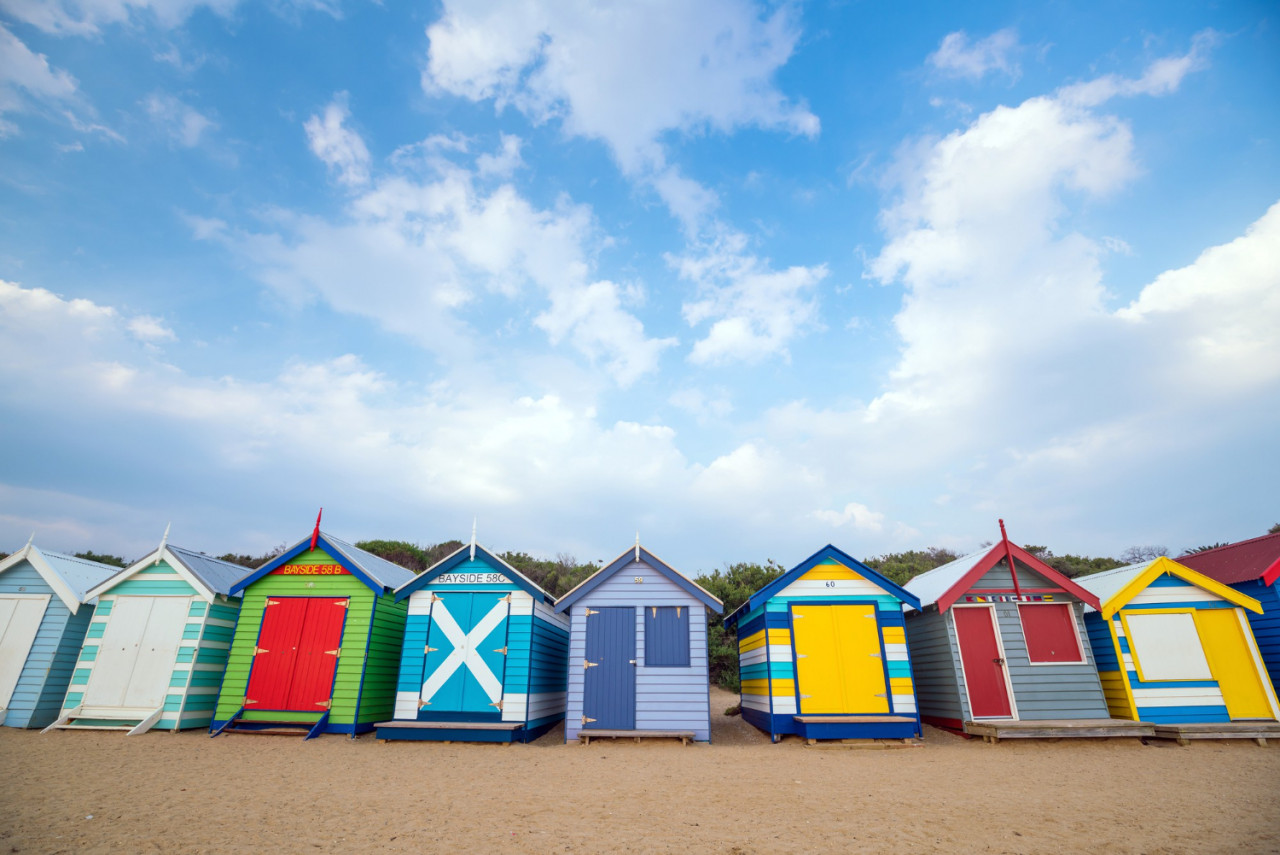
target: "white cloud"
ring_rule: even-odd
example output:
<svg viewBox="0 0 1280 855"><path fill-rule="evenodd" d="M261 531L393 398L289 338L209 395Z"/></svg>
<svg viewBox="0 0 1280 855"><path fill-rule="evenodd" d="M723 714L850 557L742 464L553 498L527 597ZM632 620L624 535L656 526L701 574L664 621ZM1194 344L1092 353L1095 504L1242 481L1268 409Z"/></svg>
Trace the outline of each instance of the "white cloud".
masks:
<svg viewBox="0 0 1280 855"><path fill-rule="evenodd" d="M789 5L767 12L744 0L710 0L694 4L670 0L657 4L601 4L580 2L532 2L446 3L443 17L429 28L430 51L422 82L428 93L446 92L475 100L493 99L499 108L512 105L538 122L558 119L568 134L604 140L626 173L658 172L664 164L661 136L669 132L729 131L742 126L776 128L808 136L818 132L819 120L802 104L791 103L775 86L772 75L790 58L799 34Z"/></svg>
<svg viewBox="0 0 1280 855"><path fill-rule="evenodd" d="M339 92L325 108L323 118L313 114L304 125L311 151L335 172L340 182L349 186L361 186L369 181L370 154L363 140L357 132L345 126L350 117L347 92Z"/></svg>
<svg viewBox="0 0 1280 855"><path fill-rule="evenodd" d="M678 270L680 277L697 285L697 299L684 303L683 314L690 326L712 321L706 336L695 343L689 359L697 364L721 364L740 361L755 362L774 356L788 357L787 345L792 339L817 321L817 305L812 293L817 284L827 276L825 265L813 267L795 266L782 270L771 269L770 263L747 252L745 236L728 232L714 244L700 248L701 252L680 257L668 256L668 263Z"/></svg>
<svg viewBox="0 0 1280 855"><path fill-rule="evenodd" d="M97 36L107 26L129 23L150 23L165 29L181 26L198 8L205 8L218 16L229 17L241 0L0 0L0 9L12 17L46 32L66 36ZM340 14L336 0L281 0L272 5L280 10L311 10L322 11L336 17Z"/></svg>
<svg viewBox="0 0 1280 855"><path fill-rule="evenodd" d="M344 216L334 221L276 210L264 231L229 230L222 224L193 219L195 233L226 242L250 261L257 277L288 298L301 301L319 297L340 312L366 317L452 360L466 359L476 346L454 311L479 296L495 293L513 301L525 299L530 286L547 301L533 321L555 343L566 341L624 387L657 368L661 352L675 344L673 338L651 339L629 307L642 300L643 291L592 277L591 247L598 241L590 210L562 198L553 209L536 209L508 183L486 192L477 187L475 174L444 159L439 153L461 145L438 141L402 151L396 162L429 171L423 178L395 173L371 181L351 199ZM341 128L341 116L331 127Z"/></svg>
<svg viewBox="0 0 1280 855"><path fill-rule="evenodd" d="M501 148L496 154L482 154L476 158L477 173L483 177L496 177L505 178L509 177L519 168L524 165L521 155L521 148L522 142L519 137L503 133L501 137Z"/></svg>
<svg viewBox="0 0 1280 855"><path fill-rule="evenodd" d="M127 327L130 333L140 341L153 344L166 341L176 341L177 337L171 328L164 323L163 319L147 315L141 315L133 318L128 322Z"/></svg>
<svg viewBox="0 0 1280 855"><path fill-rule="evenodd" d="M198 145L206 131L216 127L215 123L210 119L172 95L158 92L152 94L143 102L148 115L175 142L184 147L191 148Z"/></svg>
<svg viewBox="0 0 1280 855"><path fill-rule="evenodd" d="M1063 101L1083 107L1096 107L1117 96L1131 97L1140 95L1163 96L1176 91L1187 74L1207 68L1209 52L1218 44L1220 36L1210 28L1195 35L1190 50L1184 55L1162 58L1151 63L1140 78L1132 79L1113 74L1063 88L1058 95Z"/></svg>
<svg viewBox="0 0 1280 855"><path fill-rule="evenodd" d="M33 52L7 28L0 23L0 139L18 132L17 125L3 118L4 114L29 109L29 101L47 104L65 104L76 97L79 84L67 71L51 67L45 55Z"/></svg>
<svg viewBox="0 0 1280 855"><path fill-rule="evenodd" d="M701 389L689 387L678 390L669 396L668 403L694 416L700 424L705 424L714 419L724 419L733 413L733 404L727 391L722 389L709 393Z"/></svg>
<svg viewBox="0 0 1280 855"><path fill-rule="evenodd" d="M815 518L835 528L849 527L856 531L877 533L883 530L885 522L885 514L873 511L864 504L853 502L849 502L842 511L824 510L819 510L812 513Z"/></svg>
<svg viewBox="0 0 1280 855"><path fill-rule="evenodd" d="M1020 67L1013 58L1020 48L1016 31L1012 28L1004 28L977 42L970 42L969 36L963 31L955 31L944 37L938 49L927 60L936 68L950 75L978 80L991 71L998 71L1013 79L1020 77Z"/></svg>

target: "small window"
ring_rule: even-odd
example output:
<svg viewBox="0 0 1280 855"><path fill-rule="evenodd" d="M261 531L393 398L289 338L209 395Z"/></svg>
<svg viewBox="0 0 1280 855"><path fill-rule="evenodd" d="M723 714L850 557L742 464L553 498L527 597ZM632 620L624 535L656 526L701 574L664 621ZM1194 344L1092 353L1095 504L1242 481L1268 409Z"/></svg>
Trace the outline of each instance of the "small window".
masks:
<svg viewBox="0 0 1280 855"><path fill-rule="evenodd" d="M668 607L646 606L644 610L645 614L645 665L653 667L686 667L690 665L689 639L689 608L685 606Z"/></svg>
<svg viewBox="0 0 1280 855"><path fill-rule="evenodd" d="M1019 605L1019 612L1030 662L1043 664L1056 663L1081 663L1085 661L1076 628L1071 606L1064 603Z"/></svg>

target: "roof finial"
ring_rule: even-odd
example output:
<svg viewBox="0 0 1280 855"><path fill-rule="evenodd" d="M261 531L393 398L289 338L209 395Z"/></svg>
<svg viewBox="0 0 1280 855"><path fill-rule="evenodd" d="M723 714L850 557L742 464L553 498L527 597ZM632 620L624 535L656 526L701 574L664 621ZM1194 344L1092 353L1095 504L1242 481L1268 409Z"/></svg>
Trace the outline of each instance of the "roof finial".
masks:
<svg viewBox="0 0 1280 855"><path fill-rule="evenodd" d="M166 528L162 540L156 554L156 558L153 566L157 566L161 563L162 554L166 547L171 527L171 521L166 526Z"/></svg>
<svg viewBox="0 0 1280 855"><path fill-rule="evenodd" d="M635 560L638 561L640 560L640 537L638 529L636 533L635 548Z"/></svg>
<svg viewBox="0 0 1280 855"><path fill-rule="evenodd" d="M320 526L323 509L321 506L318 514L313 532L311 538L310 547L311 551L316 549L320 533Z"/></svg>
<svg viewBox="0 0 1280 855"><path fill-rule="evenodd" d="M1001 531L1002 542L1007 543L1008 541L1007 534L1005 526L1003 519L998 519L999 526Z"/></svg>
<svg viewBox="0 0 1280 855"><path fill-rule="evenodd" d="M470 560L474 561L476 549L476 541L477 517L473 517L473 526L470 545Z"/></svg>
<svg viewBox="0 0 1280 855"><path fill-rule="evenodd" d="M28 551L33 548L33 543L36 531L34 529L27 543L24 548L24 551Z"/></svg>

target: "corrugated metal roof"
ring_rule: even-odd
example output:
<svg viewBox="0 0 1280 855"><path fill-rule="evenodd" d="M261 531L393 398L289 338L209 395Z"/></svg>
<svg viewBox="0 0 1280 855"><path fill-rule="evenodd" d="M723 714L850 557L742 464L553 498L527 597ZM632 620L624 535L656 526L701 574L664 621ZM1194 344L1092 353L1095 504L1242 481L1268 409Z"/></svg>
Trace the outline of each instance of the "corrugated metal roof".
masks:
<svg viewBox="0 0 1280 855"><path fill-rule="evenodd" d="M182 561L188 570L199 579L215 594L229 595L231 586L254 571L250 568L217 559L202 553L184 549L168 544L167 549Z"/></svg>
<svg viewBox="0 0 1280 855"><path fill-rule="evenodd" d="M1280 533L1275 533L1180 557L1176 561L1224 584L1229 585L1258 579L1273 565L1280 560Z"/></svg>
<svg viewBox="0 0 1280 855"><path fill-rule="evenodd" d="M359 566L367 575L386 588L395 589L416 577L414 572L332 536L327 533L320 532L325 541L341 551L346 558Z"/></svg>
<svg viewBox="0 0 1280 855"><path fill-rule="evenodd" d="M1155 559L1144 562L1075 578L1076 583L1098 597L1100 603L1104 605L1136 577L1146 570L1152 564ZM1086 605L1086 611L1093 611L1092 607Z"/></svg>
<svg viewBox="0 0 1280 855"><path fill-rule="evenodd" d="M48 564L67 584L82 603L88 591L122 570L121 568L63 554L39 550L39 554L45 559Z"/></svg>
<svg viewBox="0 0 1280 855"><path fill-rule="evenodd" d="M1001 545L998 544L968 555L914 577L902 587L920 599L922 610L936 602L994 549Z"/></svg>

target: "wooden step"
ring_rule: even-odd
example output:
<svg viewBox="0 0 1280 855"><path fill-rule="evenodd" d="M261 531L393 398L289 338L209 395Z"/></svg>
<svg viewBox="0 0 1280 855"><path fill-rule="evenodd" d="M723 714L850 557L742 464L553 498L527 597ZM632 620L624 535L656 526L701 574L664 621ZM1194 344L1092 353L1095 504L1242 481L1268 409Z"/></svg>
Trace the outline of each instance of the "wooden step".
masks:
<svg viewBox="0 0 1280 855"><path fill-rule="evenodd" d="M375 724L374 728L387 727L419 729L487 730L497 731L518 729L522 726L522 722L480 722L466 721L460 722L438 721L401 721L393 720Z"/></svg>
<svg viewBox="0 0 1280 855"><path fill-rule="evenodd" d="M686 744L694 739L695 735L694 731L652 730L626 730L584 729L579 731L579 739L583 745L588 745L592 738L632 738L638 743L641 739L654 738L675 738L680 739L682 744Z"/></svg>
<svg viewBox="0 0 1280 855"><path fill-rule="evenodd" d="M1192 739L1251 739L1260 745L1267 745L1267 739L1280 739L1280 722L1265 720L1254 721L1208 722L1166 725L1162 724L1155 725L1153 734L1156 738L1176 740L1180 745L1186 745Z"/></svg>
<svg viewBox="0 0 1280 855"><path fill-rule="evenodd" d="M838 715L831 716L823 715L798 715L793 718L799 722L808 724L837 723L902 723L915 722L915 718L910 716L876 715L861 716L851 715L844 716Z"/></svg>
<svg viewBox="0 0 1280 855"><path fill-rule="evenodd" d="M1148 737L1154 735L1154 726L1147 722L1109 718L1105 719L1010 720L994 721L989 720L965 721L963 727L965 733L982 737L986 742L997 742L1001 739L1016 738L1079 738Z"/></svg>

